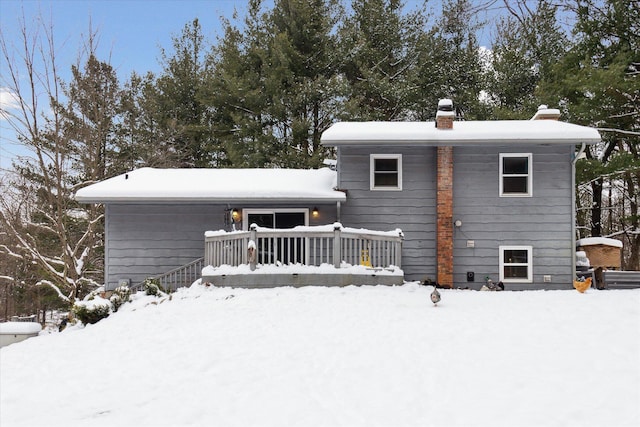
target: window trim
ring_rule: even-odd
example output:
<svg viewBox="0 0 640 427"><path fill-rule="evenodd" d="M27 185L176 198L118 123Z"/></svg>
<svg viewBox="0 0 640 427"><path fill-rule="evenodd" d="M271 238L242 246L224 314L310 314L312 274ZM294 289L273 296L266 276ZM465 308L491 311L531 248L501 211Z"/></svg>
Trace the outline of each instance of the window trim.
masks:
<svg viewBox="0 0 640 427"><path fill-rule="evenodd" d="M532 153L499 153L499 197L533 197L533 170ZM528 170L527 174L504 174L504 158L517 158L522 157L527 158L528 162ZM504 177L521 177L526 175L527 179L527 193L504 193Z"/></svg>
<svg viewBox="0 0 640 427"><path fill-rule="evenodd" d="M500 281L507 283L533 283L533 247L526 245L501 245L499 248L499 273ZM505 263L504 255L507 250L527 250L527 263ZM504 271L505 266L527 266L527 278L505 278Z"/></svg>
<svg viewBox="0 0 640 427"><path fill-rule="evenodd" d="M403 184L402 179L402 154L370 154L370 191L402 191ZM375 159L393 159L397 160L397 165L398 185L393 187L391 186L375 186Z"/></svg>

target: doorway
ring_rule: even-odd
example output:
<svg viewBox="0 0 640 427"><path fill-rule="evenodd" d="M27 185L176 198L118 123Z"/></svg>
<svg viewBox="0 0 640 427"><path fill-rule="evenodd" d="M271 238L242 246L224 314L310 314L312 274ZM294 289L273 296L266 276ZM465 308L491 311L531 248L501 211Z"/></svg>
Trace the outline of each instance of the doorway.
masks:
<svg viewBox="0 0 640 427"><path fill-rule="evenodd" d="M258 262L262 264L272 264L278 262L285 264L303 263L305 259L306 249L306 239L299 237L294 238L278 237L259 237L256 243L258 252ZM260 227L268 228L287 229L293 228L297 226L304 226L308 225L308 209L245 209L244 212L245 217L243 223L248 230L249 225L254 223Z"/></svg>

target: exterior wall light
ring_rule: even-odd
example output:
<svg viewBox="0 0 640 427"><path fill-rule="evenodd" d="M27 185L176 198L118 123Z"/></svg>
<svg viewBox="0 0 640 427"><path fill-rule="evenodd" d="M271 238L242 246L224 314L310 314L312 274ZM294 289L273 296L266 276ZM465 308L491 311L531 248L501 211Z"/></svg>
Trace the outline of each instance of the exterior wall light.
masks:
<svg viewBox="0 0 640 427"><path fill-rule="evenodd" d="M234 222L238 222L240 219L240 213L238 209L234 208L231 212L231 217Z"/></svg>
<svg viewBox="0 0 640 427"><path fill-rule="evenodd" d="M460 220L456 220L454 223L455 226L458 227L458 228L462 226L462 221Z"/></svg>
<svg viewBox="0 0 640 427"><path fill-rule="evenodd" d="M312 211L312 217L314 218L318 218L319 216L319 211L317 207L314 207Z"/></svg>

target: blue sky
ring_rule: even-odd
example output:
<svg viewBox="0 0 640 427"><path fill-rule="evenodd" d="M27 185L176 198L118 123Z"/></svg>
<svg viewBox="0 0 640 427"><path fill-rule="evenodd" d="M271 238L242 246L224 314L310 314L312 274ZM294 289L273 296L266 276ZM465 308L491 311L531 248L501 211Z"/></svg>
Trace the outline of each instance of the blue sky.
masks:
<svg viewBox="0 0 640 427"><path fill-rule="evenodd" d="M238 10L240 17L244 16L247 8L246 0L85 0L1 0L0 5L0 21L6 38L17 38L18 22L23 10L28 26L40 13L46 17L51 17L58 41L61 45L61 64L74 64L83 37L87 36L90 22L99 35L99 56L104 60L111 54L111 63L118 71L120 78L125 78L134 70L140 73L160 70L159 59L160 47L171 49L171 36L179 34L184 26L195 18L199 19L206 37L213 40L221 33L220 17L232 18L234 9Z"/></svg>

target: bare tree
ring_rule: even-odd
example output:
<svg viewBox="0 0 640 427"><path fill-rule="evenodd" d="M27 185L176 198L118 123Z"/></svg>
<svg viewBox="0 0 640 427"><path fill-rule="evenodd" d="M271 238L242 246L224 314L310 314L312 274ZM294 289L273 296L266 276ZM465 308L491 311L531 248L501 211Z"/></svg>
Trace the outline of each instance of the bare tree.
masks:
<svg viewBox="0 0 640 427"><path fill-rule="evenodd" d="M2 109L0 113L16 134L17 139L32 155L20 157L14 164L13 173L9 179L13 192L11 197L4 193L0 207L0 223L13 242L13 248L8 246L4 249L23 256L35 265L38 279L32 284L51 286L62 300L73 301L84 288L97 285L96 277L87 274L92 254L101 243L99 232L103 216L99 209L86 209L77 205L72 196L75 189L83 185L84 176L78 173L78 161L85 161L79 153L87 153L87 146L74 139L61 78L56 56L53 27L41 18L35 28L28 28L23 17L20 23L20 38L17 44L11 44L0 30L0 48L2 52L2 86L13 94L17 108Z"/></svg>

